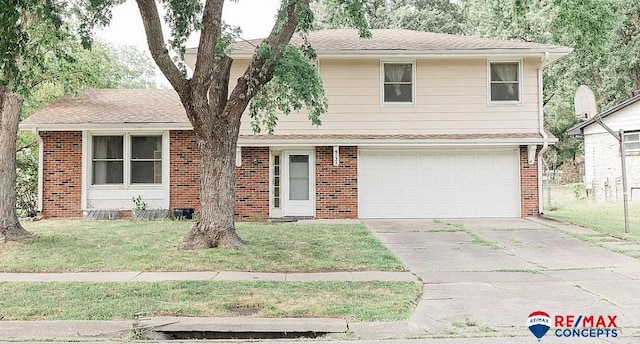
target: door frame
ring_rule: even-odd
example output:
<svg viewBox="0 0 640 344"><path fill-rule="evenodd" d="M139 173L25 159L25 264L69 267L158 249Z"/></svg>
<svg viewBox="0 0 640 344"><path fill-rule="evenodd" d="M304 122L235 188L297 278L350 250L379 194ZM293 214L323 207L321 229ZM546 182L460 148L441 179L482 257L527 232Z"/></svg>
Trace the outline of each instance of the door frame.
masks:
<svg viewBox="0 0 640 344"><path fill-rule="evenodd" d="M315 147L309 147L281 148L273 147L270 149L269 170L269 215L274 218L285 217L315 217L316 213L316 193L315 158L316 152ZM288 198L289 194L289 157L292 155L309 155L309 199L305 211L297 211L290 209L291 202ZM274 155L280 155L280 208L274 208Z"/></svg>

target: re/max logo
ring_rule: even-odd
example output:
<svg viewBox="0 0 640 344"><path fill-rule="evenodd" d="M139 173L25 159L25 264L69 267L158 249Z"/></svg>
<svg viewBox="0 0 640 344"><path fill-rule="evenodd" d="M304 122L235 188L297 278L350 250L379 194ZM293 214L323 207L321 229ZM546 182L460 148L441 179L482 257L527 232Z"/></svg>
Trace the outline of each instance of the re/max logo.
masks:
<svg viewBox="0 0 640 344"><path fill-rule="evenodd" d="M599 316L591 315L585 316L581 315L577 316L573 315L556 315L554 319L555 327L565 327L602 328L616 328L618 327L616 323L617 316L613 315L597 315Z"/></svg>

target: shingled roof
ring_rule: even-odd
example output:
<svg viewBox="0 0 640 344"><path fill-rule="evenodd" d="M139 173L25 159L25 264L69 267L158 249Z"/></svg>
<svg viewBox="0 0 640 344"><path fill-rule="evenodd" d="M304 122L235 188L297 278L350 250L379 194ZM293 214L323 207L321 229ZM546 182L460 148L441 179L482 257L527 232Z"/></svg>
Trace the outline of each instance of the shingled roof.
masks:
<svg viewBox="0 0 640 344"><path fill-rule="evenodd" d="M468 36L426 32L400 29L378 29L370 30L373 36L369 39L360 38L357 30L347 29L330 29L311 32L308 37L310 43L319 55L331 55L350 54L365 55L373 53L403 54L421 54L434 53L445 54L476 53L493 54L502 53L506 50L517 50L520 52L543 53L548 52L554 54L565 55L572 50L567 47L521 41L497 40ZM262 39L235 42L232 51L232 56L240 57L251 55ZM295 45L301 44L301 38L296 34L292 39L291 43ZM195 48L190 51L195 52Z"/></svg>
<svg viewBox="0 0 640 344"><path fill-rule="evenodd" d="M75 125L121 125L125 124L164 125L171 124L179 126L191 127L183 107L176 92L171 89L90 89L82 91L77 97L67 95L21 122L21 127L24 129L45 126L57 125L71 128Z"/></svg>

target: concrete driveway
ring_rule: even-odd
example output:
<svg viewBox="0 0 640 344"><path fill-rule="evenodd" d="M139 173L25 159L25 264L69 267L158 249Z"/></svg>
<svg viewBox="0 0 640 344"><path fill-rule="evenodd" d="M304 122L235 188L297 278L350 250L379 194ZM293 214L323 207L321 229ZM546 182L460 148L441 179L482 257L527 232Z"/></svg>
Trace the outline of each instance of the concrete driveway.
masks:
<svg viewBox="0 0 640 344"><path fill-rule="evenodd" d="M592 342L640 343L640 261L636 259L588 243L575 237L572 233L554 228L544 221L523 219L457 219L453 220L363 220L364 224L405 263L406 267L421 278L424 284L423 293L412 320L432 334L454 335L458 334L488 336L530 336L533 344L536 338L527 329L528 315L537 310L548 312L553 322L556 315L594 316L615 316L619 332L616 338L600 336ZM579 338L559 338L554 333L554 325L544 338L547 343L566 343ZM587 230L574 226L568 230L589 234Z"/></svg>

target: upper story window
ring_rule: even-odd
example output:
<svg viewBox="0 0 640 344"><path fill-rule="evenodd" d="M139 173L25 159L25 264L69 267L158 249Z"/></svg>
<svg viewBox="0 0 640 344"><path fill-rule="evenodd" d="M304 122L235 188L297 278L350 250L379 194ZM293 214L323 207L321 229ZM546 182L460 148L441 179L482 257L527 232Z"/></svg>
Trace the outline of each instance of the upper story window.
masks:
<svg viewBox="0 0 640 344"><path fill-rule="evenodd" d="M636 131L636 132L625 133L624 135L624 139L625 151L629 152L630 151L640 151L640 131Z"/></svg>
<svg viewBox="0 0 640 344"><path fill-rule="evenodd" d="M489 62L490 86L490 99L491 103L519 103L521 100L521 73L520 62L504 62Z"/></svg>
<svg viewBox="0 0 640 344"><path fill-rule="evenodd" d="M111 135L99 136L92 136L92 185L122 184L162 184L162 135Z"/></svg>
<svg viewBox="0 0 640 344"><path fill-rule="evenodd" d="M414 63L410 62L394 63L382 63L383 83L383 104L414 104Z"/></svg>

